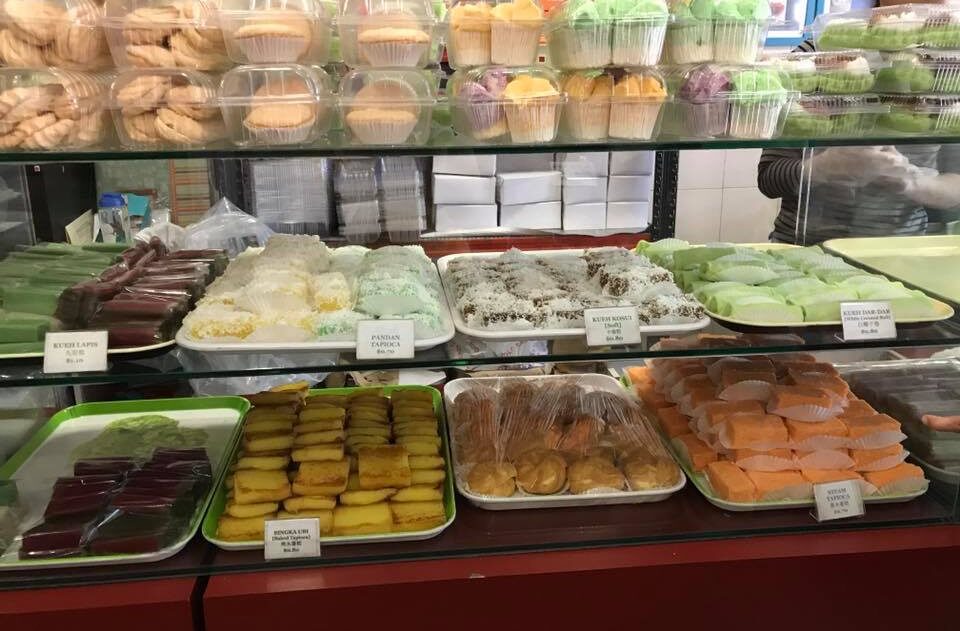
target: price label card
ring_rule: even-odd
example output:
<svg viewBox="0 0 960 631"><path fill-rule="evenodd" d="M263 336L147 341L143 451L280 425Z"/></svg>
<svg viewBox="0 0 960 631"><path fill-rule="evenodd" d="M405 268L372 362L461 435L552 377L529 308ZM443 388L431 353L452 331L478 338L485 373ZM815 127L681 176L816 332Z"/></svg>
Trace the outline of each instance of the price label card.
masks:
<svg viewBox="0 0 960 631"><path fill-rule="evenodd" d="M873 302L845 302L840 304L840 308L844 341L891 339L897 338L896 327L890 303L886 301L877 301Z"/></svg>
<svg viewBox="0 0 960 631"><path fill-rule="evenodd" d="M107 370L108 333L103 331L48 332L45 337L43 371L47 373L92 372L101 372Z"/></svg>
<svg viewBox="0 0 960 631"><path fill-rule="evenodd" d="M316 557L320 556L320 535L319 520L315 518L300 519L270 520L265 522L264 556L267 560Z"/></svg>
<svg viewBox="0 0 960 631"><path fill-rule="evenodd" d="M587 344L589 346L602 346L635 344L643 341L636 307L627 306L623 307L597 308L584 310Z"/></svg>
<svg viewBox="0 0 960 631"><path fill-rule="evenodd" d="M356 355L358 360L379 359L410 359L414 357L414 322L410 320L365 320L357 323L357 342Z"/></svg>
<svg viewBox="0 0 960 631"><path fill-rule="evenodd" d="M814 485L814 493L816 504L815 518L819 521L826 521L861 516L865 514L865 509L859 484L855 479Z"/></svg>

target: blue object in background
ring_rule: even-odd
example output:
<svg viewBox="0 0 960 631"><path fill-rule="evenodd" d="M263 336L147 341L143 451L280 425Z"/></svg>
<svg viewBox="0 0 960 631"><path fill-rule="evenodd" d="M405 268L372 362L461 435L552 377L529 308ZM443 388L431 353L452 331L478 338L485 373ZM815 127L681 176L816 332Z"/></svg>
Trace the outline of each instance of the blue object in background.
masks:
<svg viewBox="0 0 960 631"><path fill-rule="evenodd" d="M128 193L125 196L127 201L127 205L130 218L130 227L133 234L151 225L152 221L150 203L150 198L145 196Z"/></svg>

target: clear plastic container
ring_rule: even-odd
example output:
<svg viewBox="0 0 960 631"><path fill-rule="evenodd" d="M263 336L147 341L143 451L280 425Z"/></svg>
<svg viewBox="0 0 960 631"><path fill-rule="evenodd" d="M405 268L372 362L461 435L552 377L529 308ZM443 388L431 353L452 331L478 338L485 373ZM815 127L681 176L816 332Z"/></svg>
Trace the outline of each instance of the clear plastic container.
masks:
<svg viewBox="0 0 960 631"><path fill-rule="evenodd" d="M921 135L930 133L943 134L960 134L960 97L933 95L880 95L881 101L891 109L880 117L879 126L885 131L902 133L912 135Z"/></svg>
<svg viewBox="0 0 960 631"><path fill-rule="evenodd" d="M229 57L234 61L241 64L262 63L312 63L323 65L329 61L331 37L331 20L320 0L222 0L219 11L219 18Z"/></svg>
<svg viewBox="0 0 960 631"><path fill-rule="evenodd" d="M714 61L719 63L740 64L748 64L756 62L765 41L770 24L770 19L735 19L715 18L714 23Z"/></svg>
<svg viewBox="0 0 960 631"><path fill-rule="evenodd" d="M930 14L931 5L898 5L865 9L859 9L841 13L824 14L817 17L810 29L815 37L818 48L822 50L840 50L854 48L888 51L906 50L921 43L925 21Z"/></svg>
<svg viewBox="0 0 960 631"><path fill-rule="evenodd" d="M820 92L828 94L861 94L871 91L874 87L876 73L886 64L876 51L850 50L803 53L790 53L777 57L772 63L780 71L784 87L802 93Z"/></svg>
<svg viewBox="0 0 960 631"><path fill-rule="evenodd" d="M112 73L89 73L52 68L34 70L18 68L0 68L0 102L4 105L0 119L0 151L38 151L86 148L105 144L109 137L108 108L109 89Z"/></svg>
<svg viewBox="0 0 960 631"><path fill-rule="evenodd" d="M226 131L217 102L216 89L209 76L195 71L171 69L132 69L119 73L111 88L110 103L119 139L124 146L135 148L154 148L158 147L189 148L206 147L226 138Z"/></svg>
<svg viewBox="0 0 960 631"><path fill-rule="evenodd" d="M921 32L920 43L924 46L931 48L955 49L960 47L960 9L939 6L931 8Z"/></svg>
<svg viewBox="0 0 960 631"><path fill-rule="evenodd" d="M489 65L491 61L491 32L493 17L492 11L493 3L482 0L467 0L455 3L448 11L446 17L446 33L445 40L449 65L455 69ZM534 63L534 58L526 63Z"/></svg>
<svg viewBox="0 0 960 631"><path fill-rule="evenodd" d="M459 134L476 141L508 141L518 144L551 142L556 137L565 100L556 74L546 67L534 66L523 68L486 67L457 72L447 85L454 130Z"/></svg>
<svg viewBox="0 0 960 631"><path fill-rule="evenodd" d="M622 66L650 66L658 63L663 49L669 15L666 3L661 0L652 0L642 3L614 3L592 0L569 0L551 11L547 34L552 65L565 70L587 69L612 64Z"/></svg>
<svg viewBox="0 0 960 631"><path fill-rule="evenodd" d="M862 95L805 95L792 102L787 111L782 135L786 137L810 138L819 137L862 137L873 132L881 115L889 112L890 107L882 104L878 96L870 94Z"/></svg>
<svg viewBox="0 0 960 631"><path fill-rule="evenodd" d="M693 64L714 61L714 0L669 0L669 10L672 18L667 27L664 55L672 64Z"/></svg>
<svg viewBox="0 0 960 631"><path fill-rule="evenodd" d="M353 70L343 78L340 84L340 108L349 141L354 144L371 145L423 145L429 140L432 112L437 100L433 82L428 74L422 71L410 69L372 70Z"/></svg>
<svg viewBox="0 0 960 631"><path fill-rule="evenodd" d="M545 21L544 13L537 0L461 0L454 3L446 14L446 44L450 66L459 69L495 64L505 66L527 66L536 63L541 35Z"/></svg>
<svg viewBox="0 0 960 631"><path fill-rule="evenodd" d="M321 68L293 64L242 65L224 74L220 85L219 100L224 122L230 139L238 146L296 145L314 142L328 131L335 105L328 76Z"/></svg>
<svg viewBox="0 0 960 631"><path fill-rule="evenodd" d="M161 0L106 0L102 22L111 53L117 66L121 68L135 67L146 68L181 68L204 71L222 70L230 65L218 20L215 0L186 0L172 4Z"/></svg>
<svg viewBox="0 0 960 631"><path fill-rule="evenodd" d="M878 92L907 94L911 93L960 94L960 52L935 49L919 49L915 51L906 51L887 54L888 66L878 70L875 88Z"/></svg>
<svg viewBox="0 0 960 631"><path fill-rule="evenodd" d="M99 22L102 12L101 7L92 0L7 0L0 5L0 63L9 67L40 68L52 66L70 70L93 71L110 68L112 63L104 34Z"/></svg>
<svg viewBox="0 0 960 631"><path fill-rule="evenodd" d="M436 20L431 3L427 0L343 0L337 22L342 56L345 63L352 67L424 67L432 61L433 43Z"/></svg>
<svg viewBox="0 0 960 631"><path fill-rule="evenodd" d="M649 140L657 135L662 109L669 98L663 77L653 69L637 69L589 70L568 73L563 80L563 88L567 99L564 107L563 126L564 134L574 140L581 141L605 140L609 138L636 140Z"/></svg>

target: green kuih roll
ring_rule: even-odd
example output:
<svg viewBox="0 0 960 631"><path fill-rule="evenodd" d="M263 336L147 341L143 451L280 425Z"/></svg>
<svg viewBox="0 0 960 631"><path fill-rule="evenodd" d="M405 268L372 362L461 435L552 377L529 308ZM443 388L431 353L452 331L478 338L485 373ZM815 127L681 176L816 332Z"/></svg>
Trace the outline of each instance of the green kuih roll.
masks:
<svg viewBox="0 0 960 631"><path fill-rule="evenodd" d="M919 44L924 23L924 18L907 4L899 7L883 7L873 10L869 25L863 36L861 47L875 50L888 51L895 51L907 49Z"/></svg>

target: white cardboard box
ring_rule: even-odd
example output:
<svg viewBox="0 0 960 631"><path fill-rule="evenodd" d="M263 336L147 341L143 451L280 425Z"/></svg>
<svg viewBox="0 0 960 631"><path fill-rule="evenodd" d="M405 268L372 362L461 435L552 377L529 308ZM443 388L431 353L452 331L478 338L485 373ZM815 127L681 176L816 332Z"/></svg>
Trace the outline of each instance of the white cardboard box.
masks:
<svg viewBox="0 0 960 631"><path fill-rule="evenodd" d="M609 176L609 183L607 200L612 202L631 201L651 201L652 197L653 181L653 176Z"/></svg>
<svg viewBox="0 0 960 631"><path fill-rule="evenodd" d="M496 204L484 204L480 205L437 205L435 211L435 231L444 232L468 230L478 230L494 228L498 227L498 209Z"/></svg>
<svg viewBox="0 0 960 631"><path fill-rule="evenodd" d="M554 153L533 153L529 154L497 154L497 173L506 173L530 171L550 171L554 169Z"/></svg>
<svg viewBox="0 0 960 631"><path fill-rule="evenodd" d="M610 166L609 171L610 175L654 175L656 151L621 151L610 153Z"/></svg>
<svg viewBox="0 0 960 631"><path fill-rule="evenodd" d="M609 169L609 152L581 152L574 153L558 154L558 159L562 173L566 176L575 177L606 177Z"/></svg>
<svg viewBox="0 0 960 631"><path fill-rule="evenodd" d="M433 173L478 176L492 176L496 174L497 166L497 155L438 155L433 157Z"/></svg>
<svg viewBox="0 0 960 631"><path fill-rule="evenodd" d="M502 173L497 175L497 198L502 205L510 205L525 204L554 201L560 201L562 193L562 177L560 171L539 171L535 172Z"/></svg>
<svg viewBox="0 0 960 631"><path fill-rule="evenodd" d="M491 204L496 202L496 177L484 177L442 174L433 174L433 200L435 204Z"/></svg>
<svg viewBox="0 0 960 631"><path fill-rule="evenodd" d="M564 203L562 210L562 222L564 230L604 229L606 226L607 203L590 203L570 204Z"/></svg>
<svg viewBox="0 0 960 631"><path fill-rule="evenodd" d="M650 203L643 201L632 201L628 202L607 202L606 229L620 229L627 228L640 230L649 226L651 220Z"/></svg>
<svg viewBox="0 0 960 631"><path fill-rule="evenodd" d="M562 225L561 203L557 201L548 202L508 205L502 205L500 209L500 226L505 227L532 229L560 229Z"/></svg>
<svg viewBox="0 0 960 631"><path fill-rule="evenodd" d="M606 177L568 177L564 176L562 194L564 204L606 203L608 183Z"/></svg>

